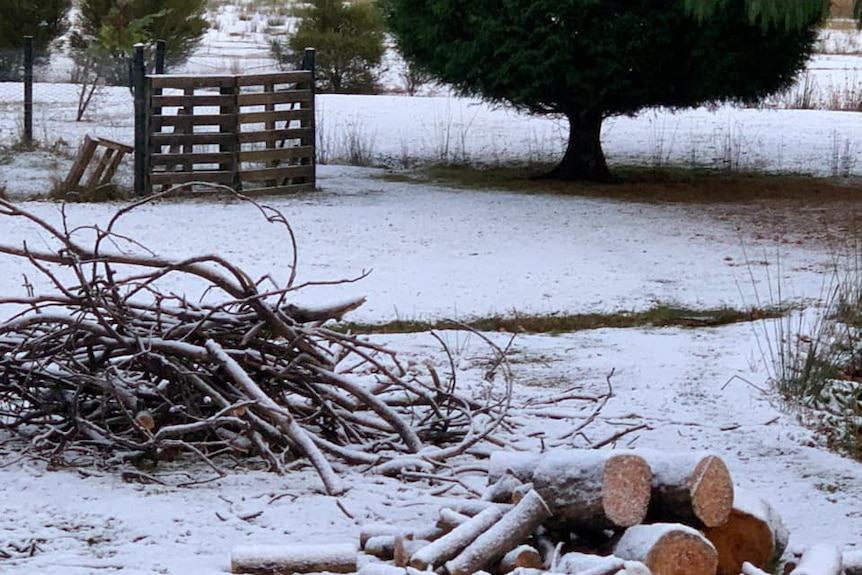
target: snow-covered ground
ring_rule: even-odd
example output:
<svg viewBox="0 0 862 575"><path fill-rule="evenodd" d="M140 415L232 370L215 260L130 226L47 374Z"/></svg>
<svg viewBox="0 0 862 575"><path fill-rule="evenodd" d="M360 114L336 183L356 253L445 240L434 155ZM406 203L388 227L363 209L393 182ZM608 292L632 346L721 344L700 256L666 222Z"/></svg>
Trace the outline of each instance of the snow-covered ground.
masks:
<svg viewBox="0 0 862 575"><path fill-rule="evenodd" d="M697 308L775 304L769 290L780 283L785 295L809 301L824 295L834 263L835 247L814 241L797 242L795 228L762 230L745 206L640 202L397 183L382 178L383 169L320 166L319 192L266 200L287 214L299 242L299 281L345 279L372 270L362 282L303 291L299 297L308 304L367 294L369 302L350 317L357 320L467 318L477 315L632 310L658 303L677 303ZM510 357L516 384L514 412L525 442L542 440L580 446L611 436L622 423L644 426L618 445L680 451L710 449L724 457L736 482L771 501L792 531L791 548L825 540L849 548L862 548L862 465L823 450L821 441L767 394L769 371L762 345L774 324L758 322L717 328L607 329L560 335L517 335ZM184 469L168 467L156 476L167 484L143 484L92 468L54 469L44 461L19 458L12 442L0 443L0 573L62 575L102 573L207 575L226 572L231 546L248 543L301 543L355 541L361 522L427 525L439 505L426 485L361 474L358 469L341 469L353 488L339 499L323 495L314 471L301 467L286 477L241 469L222 479L182 488ZM683 112L648 111L636 117L609 120L605 130L606 151L613 162L708 164L830 174L845 166L857 173L862 124L856 113L724 108ZM439 96L422 98L323 96L318 99L322 143L337 151L351 133L360 135L380 163L443 159L489 162L554 158L565 135L555 120L527 117L467 100ZM145 206L126 217L120 230L165 256L215 252L243 266L254 278L267 273L284 278L289 254L276 227L261 225L249 207L233 203L178 200ZM54 85L41 101L37 84L37 117L46 121L40 138L73 146L84 133L131 141L131 103L126 90L107 91L84 123L74 123L75 87ZM41 193L68 170L68 160L42 152L0 157L0 183L28 209L56 223L61 216L58 204L23 199ZM603 392L610 373L615 396L585 436L566 437L585 414L572 410L570 418L550 419L528 414L525 403L575 385L586 394ZM447 331L441 335L456 355L459 381L478 382L488 351L476 335ZM429 358L445 370L445 357L430 334L375 337L413 359ZM0 144L13 141L18 129L17 86L0 84ZM0 243L40 245L42 238L16 220L0 217ZM117 205L76 205L66 207L71 225L105 222ZM0 294L21 294L25 267L3 258ZM831 70L857 68L857 61L830 56Z"/></svg>

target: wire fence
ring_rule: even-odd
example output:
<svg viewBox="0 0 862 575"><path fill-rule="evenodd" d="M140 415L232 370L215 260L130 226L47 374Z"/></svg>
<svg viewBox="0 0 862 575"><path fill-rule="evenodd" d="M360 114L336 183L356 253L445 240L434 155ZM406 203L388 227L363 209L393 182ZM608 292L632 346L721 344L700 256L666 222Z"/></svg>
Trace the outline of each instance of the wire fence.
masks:
<svg viewBox="0 0 862 575"><path fill-rule="evenodd" d="M28 48L26 39L22 39L21 48L0 50L0 147L31 146L36 144L62 152L65 147L72 154L84 136L92 134L105 138L131 141L133 100L129 85L107 86L101 81L92 81L68 55L62 53L42 54Z"/></svg>

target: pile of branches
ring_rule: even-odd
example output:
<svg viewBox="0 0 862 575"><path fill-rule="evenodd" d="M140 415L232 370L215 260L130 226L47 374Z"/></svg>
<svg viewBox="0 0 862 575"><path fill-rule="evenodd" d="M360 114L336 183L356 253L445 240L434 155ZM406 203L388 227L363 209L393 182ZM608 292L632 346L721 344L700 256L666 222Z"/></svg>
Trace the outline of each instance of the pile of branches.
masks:
<svg viewBox="0 0 862 575"><path fill-rule="evenodd" d="M32 447L57 457L71 449L97 456L101 462L156 460L191 452L218 471L217 456L246 454L260 458L272 469L283 473L292 461L303 457L314 466L330 495L344 490L331 464L335 460L393 470L406 461L434 467L489 437L503 422L512 392L507 377L503 389L480 399L457 392L453 373L443 378L429 362L421 372L403 365L392 350L327 326L362 304L364 298L314 309L294 305L288 300L307 284L296 284L296 242L289 223L280 211L237 194L236 200L250 203L267 222L283 228L293 254L289 277L281 287L271 276L254 282L245 271L216 254L177 260L161 258L117 230L119 221L133 210L164 195L158 194L118 210L105 226L70 227L64 210L60 227L0 199L0 215L28 220L51 249L39 251L25 244L0 246L0 253L23 259L53 287L38 295L30 280L26 296L0 298L3 308L15 307L15 313L0 326L0 426L25 438ZM200 286L202 297L193 300L164 286Z"/></svg>

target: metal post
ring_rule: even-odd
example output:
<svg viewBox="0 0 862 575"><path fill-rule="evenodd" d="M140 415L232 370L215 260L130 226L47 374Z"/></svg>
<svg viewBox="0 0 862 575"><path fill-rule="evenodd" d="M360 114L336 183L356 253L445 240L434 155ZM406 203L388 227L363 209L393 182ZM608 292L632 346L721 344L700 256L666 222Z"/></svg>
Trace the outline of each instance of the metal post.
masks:
<svg viewBox="0 0 862 575"><path fill-rule="evenodd" d="M33 36L24 36L24 144L31 145L33 138L33 75L34 51Z"/></svg>
<svg viewBox="0 0 862 575"><path fill-rule="evenodd" d="M165 73L166 41L161 39L156 41L155 60L155 68L154 70L155 74L160 75Z"/></svg>
<svg viewBox="0 0 862 575"><path fill-rule="evenodd" d="M141 196L147 193L147 105L146 67L144 57L144 45L139 43L134 46L135 50L132 62L132 74L134 98L134 191L136 195Z"/></svg>

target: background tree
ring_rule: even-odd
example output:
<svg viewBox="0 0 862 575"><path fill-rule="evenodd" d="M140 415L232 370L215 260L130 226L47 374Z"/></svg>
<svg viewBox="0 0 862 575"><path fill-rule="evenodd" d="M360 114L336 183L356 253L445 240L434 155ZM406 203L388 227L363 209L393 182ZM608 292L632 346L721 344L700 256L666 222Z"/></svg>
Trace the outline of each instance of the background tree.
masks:
<svg viewBox="0 0 862 575"><path fill-rule="evenodd" d="M127 84L129 80L128 59L135 43L154 44L157 39L166 40L166 60L168 68L181 64L191 55L209 25L204 17L206 0L80 0L80 13L76 31L72 35L71 42L76 60L82 65L91 67L96 66L101 77L109 84Z"/></svg>
<svg viewBox="0 0 862 575"><path fill-rule="evenodd" d="M49 48L52 42L67 30L66 16L71 5L71 0L3 0L0 21L0 81L20 81L23 73L23 36L31 34L34 38L34 47L37 54L37 63L45 61L49 54Z"/></svg>
<svg viewBox="0 0 862 575"><path fill-rule="evenodd" d="M566 116L570 125L568 145L562 161L549 175L563 179L610 179L600 140L602 121L609 116L633 114L647 107L681 108L726 101L753 102L790 86L812 53L817 26L822 22L830 1L819 0L820 10L809 12L799 26L784 25L750 12L743 0L490 0L381 0L389 27L406 59L464 94L475 95L534 113ZM693 10L692 2L713 2L709 9Z"/></svg>
<svg viewBox="0 0 862 575"><path fill-rule="evenodd" d="M308 4L297 9L298 25L295 33L288 39L286 46L274 45L281 61L289 62L296 67L301 61L305 47L315 47L316 55L317 85L321 92L348 93L374 93L379 91L378 79L380 66L385 52L384 37L385 29L379 10L372 1L311 0Z"/></svg>

